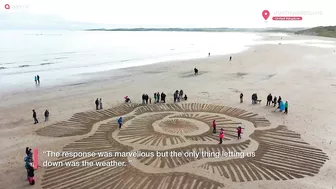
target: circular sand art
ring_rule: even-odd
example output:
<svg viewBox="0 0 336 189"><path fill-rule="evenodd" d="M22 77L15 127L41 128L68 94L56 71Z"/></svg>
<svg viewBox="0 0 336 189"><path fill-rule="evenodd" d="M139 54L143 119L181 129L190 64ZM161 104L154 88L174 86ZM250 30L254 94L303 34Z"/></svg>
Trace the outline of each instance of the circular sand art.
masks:
<svg viewBox="0 0 336 189"><path fill-rule="evenodd" d="M95 157L94 161L126 161L128 165L121 167L46 167L41 184L43 189L66 189L70 188L107 189L210 189L225 188L224 183L233 182L252 182L258 180L284 180L297 179L316 175L328 158L325 153L302 140L300 134L288 130L286 126L280 125L274 128L269 121L253 113L238 109L224 106L194 103L188 104L160 104L152 105L126 104L113 108L104 110L76 113L67 121L59 122L36 131L40 135L54 137L68 137L88 134L95 124L96 130L94 134L69 144L62 149L66 151L87 152L127 152L131 151L154 152L164 152L168 151L183 152L220 152L224 151L239 152L254 152L255 156L220 158L194 157L140 157L129 159L125 157ZM212 134L212 120L216 120L218 126L217 130L224 127L225 133L225 139L222 145L218 145L218 133ZM236 137L236 129L241 123L245 129L243 138L239 140ZM70 158L62 157L57 161L93 161L89 158ZM119 132L116 119L122 115L125 121L125 127Z"/></svg>

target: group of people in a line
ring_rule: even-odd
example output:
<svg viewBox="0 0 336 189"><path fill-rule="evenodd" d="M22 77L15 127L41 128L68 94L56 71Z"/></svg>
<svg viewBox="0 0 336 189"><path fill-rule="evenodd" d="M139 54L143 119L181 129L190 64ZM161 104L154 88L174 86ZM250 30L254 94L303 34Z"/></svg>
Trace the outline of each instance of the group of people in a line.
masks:
<svg viewBox="0 0 336 189"><path fill-rule="evenodd" d="M40 77L41 76L37 75L34 77L35 83L36 84L40 84Z"/></svg>
<svg viewBox="0 0 336 189"><path fill-rule="evenodd" d="M33 114L34 124L40 123L39 122L37 118L37 114L35 110L32 110ZM45 110L44 114L45 120L46 121L48 121L49 120L49 116L50 114L48 110Z"/></svg>
<svg viewBox="0 0 336 189"><path fill-rule="evenodd" d="M174 102L180 102L182 100L186 101L188 98L186 94L185 95L182 89L180 91L178 90L175 91L173 96L174 98Z"/></svg>
<svg viewBox="0 0 336 189"><path fill-rule="evenodd" d="M27 171L27 179L30 184L33 185L35 184L34 173L35 170L33 164L33 154L31 150L31 148L27 147L26 148L26 157L24 159L25 163L25 167Z"/></svg>
<svg viewBox="0 0 336 189"><path fill-rule="evenodd" d="M266 106L271 106L272 103L274 108L275 106L276 108L276 104L277 106L278 104L277 109L279 109L281 113L282 112L284 111L285 114L288 114L288 102L287 100L284 104L284 102L281 97L280 95L278 98L275 96L274 95L274 99L271 93L267 96L267 101Z"/></svg>
<svg viewBox="0 0 336 189"><path fill-rule="evenodd" d="M98 98L95 100L96 110L103 109L102 98L98 99Z"/></svg>
<svg viewBox="0 0 336 189"><path fill-rule="evenodd" d="M153 96L154 100L153 102L154 104L159 103L165 103L166 101L166 95L163 91L161 94L158 92L156 94L155 92ZM143 94L142 97L142 104L151 104L152 102L152 98L147 95L149 94Z"/></svg>
<svg viewBox="0 0 336 189"><path fill-rule="evenodd" d="M279 95L278 99L275 95L274 98L271 93L267 96L266 105L266 106L270 106L273 105L273 107L276 107L276 105L278 110L279 108L280 112L285 112L283 113L288 114L288 101L285 101L285 103ZM252 100L252 104L257 104L255 103L260 102L262 101L258 99L257 93L253 93L251 98ZM243 103L243 93L240 93L240 103Z"/></svg>
<svg viewBox="0 0 336 189"><path fill-rule="evenodd" d="M221 128L219 136L219 144L222 144L225 134L224 136L224 128ZM237 129L237 139L241 139L241 136L243 128L240 126L238 126ZM217 128L216 120L213 120L212 127L213 125L213 132L215 135L217 131L216 127Z"/></svg>

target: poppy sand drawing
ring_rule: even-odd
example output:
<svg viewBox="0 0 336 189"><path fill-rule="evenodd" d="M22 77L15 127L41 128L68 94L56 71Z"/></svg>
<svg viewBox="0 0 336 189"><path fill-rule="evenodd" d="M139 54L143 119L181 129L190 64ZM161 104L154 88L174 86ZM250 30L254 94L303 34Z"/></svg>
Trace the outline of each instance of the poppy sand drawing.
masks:
<svg viewBox="0 0 336 189"><path fill-rule="evenodd" d="M207 157L201 156L167 157L148 156L148 157L139 156L132 158L133 161L126 166L84 167L46 167L41 185L43 189L87 188L94 189L108 188L115 189L142 189L151 188L156 189L185 188L218 189L224 187L225 182L242 182L264 180L283 181L308 177L316 175L328 159L327 155L321 150L310 145L301 139L301 136L283 125L272 127L268 120L256 114L239 109L217 105L194 103L178 104L160 104L147 105L137 104L124 104L117 107L103 110L77 113L68 121L53 124L36 131L39 135L51 137L77 136L89 133L94 125L99 125L93 135L80 139L65 146L62 151L88 152L121 152L140 151L147 154L155 153L162 154L166 152L184 154L188 152L201 153L206 150L209 154L221 151L236 153L254 149L255 156L247 157L236 157L229 159L221 159L214 161ZM222 144L218 145L218 134L213 134L213 123L216 119L216 125L224 130L225 134ZM237 126L244 125L246 135L237 141ZM91 160L90 157L78 158L63 157L58 161ZM110 157L108 160L129 162L127 157ZM122 117L122 122L129 126L119 131L119 124L117 120ZM105 157L95 157L93 161L105 161ZM178 172L173 170L187 165L188 168ZM258 142L259 148L253 148L253 142ZM220 177L224 179L212 179ZM197 160L202 159L201 163ZM270 159L273 163L269 164Z"/></svg>

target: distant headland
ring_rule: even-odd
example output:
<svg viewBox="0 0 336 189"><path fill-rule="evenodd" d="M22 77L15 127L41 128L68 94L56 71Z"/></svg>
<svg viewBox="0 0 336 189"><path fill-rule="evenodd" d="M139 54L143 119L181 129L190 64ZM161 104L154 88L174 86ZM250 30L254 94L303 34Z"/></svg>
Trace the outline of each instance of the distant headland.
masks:
<svg viewBox="0 0 336 189"><path fill-rule="evenodd" d="M279 32L292 33L303 30L308 28L121 28L109 29L102 28L98 29L88 29L84 31L156 31L185 32Z"/></svg>
<svg viewBox="0 0 336 189"><path fill-rule="evenodd" d="M310 35L326 37L329 37L336 38L336 26L318 26L320 27L316 27L308 29L302 30L295 32L295 34Z"/></svg>

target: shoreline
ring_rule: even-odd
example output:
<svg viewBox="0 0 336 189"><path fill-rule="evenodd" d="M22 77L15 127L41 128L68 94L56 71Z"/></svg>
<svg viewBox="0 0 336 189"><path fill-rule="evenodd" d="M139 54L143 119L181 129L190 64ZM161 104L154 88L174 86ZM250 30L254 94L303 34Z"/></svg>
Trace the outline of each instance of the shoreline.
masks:
<svg viewBox="0 0 336 189"><path fill-rule="evenodd" d="M253 44L248 44L243 47L237 52L227 53L211 55L210 57L197 55L197 56L182 57L178 58L174 56L174 57L178 59L162 58L168 60L158 61L154 60L150 61L150 58L143 59L142 62L151 62L149 63L142 63L138 65L132 65L127 67L119 66L121 68L111 68L106 71L111 71L112 74L119 71L123 71L126 69L130 68L131 71L133 68L156 64L174 63L180 61L182 62L187 61L197 61L201 59L206 59L216 57L220 57L229 55L233 55L247 51L251 48L256 47L262 45L276 45L281 42L284 42L284 44L298 44L304 46L308 46L308 44L300 44L303 43L307 43L303 41L308 41L318 40L315 42L311 42L310 46L311 45L317 44L319 40L324 42L321 44L321 48L331 48L322 46L334 46L336 50L336 40L327 40L323 37L312 37L291 35L286 33L252 33L260 38L254 40ZM90 76L94 76L99 74L105 72L98 69L97 71L84 73L85 72L72 75L68 75L64 76L68 79L55 78L57 79L52 81L48 78L51 82L47 83L47 88L59 87L63 86L74 85L78 85L90 82L90 78L86 79L85 77ZM20 84L13 86L8 84L4 84L8 87L8 91L3 91L4 95L8 95L12 93L17 93L25 91L29 91L30 92L35 90L33 85L29 85L27 82L24 84ZM92 69L97 69L100 65L92 65ZM57 84L56 80L57 80L64 84ZM42 77L42 83L45 77L40 74ZM63 67L58 69L64 69ZM32 74L32 71L28 72ZM24 75L27 72L23 72ZM281 39L284 37L286 39ZM74 69L74 67L69 69ZM122 65L122 62L119 64Z"/></svg>
<svg viewBox="0 0 336 189"><path fill-rule="evenodd" d="M290 187L312 189L316 189L316 183L319 183L320 188L331 188L335 179L336 162L333 158L336 154L336 148L333 144L336 140L334 135L335 129L332 124L336 122L336 107L331 103L325 101L329 98L333 103L336 92L336 87L331 86L336 83L336 77L332 70L336 69L333 63L336 59L336 53L324 48L283 44L285 45L258 45L243 52L234 54L232 62L228 62L229 55L189 60L168 62L143 66L90 74L91 82L78 85L61 86L14 94L2 99L1 126L0 134L4 152L0 156L2 167L1 182L17 189L22 188L27 182L23 181L24 173L22 160L24 155L22 150L27 146L38 146L40 150L52 150L57 151L70 142L90 136L94 131L82 136L59 138L52 138L36 135L36 131L53 123L67 120L75 113L92 110L94 109L94 99L99 97L103 98L104 108L109 108L122 103L126 94L136 103L141 101L141 96L144 92L151 96L155 92L166 92L168 104L172 102L172 93L176 90L183 89L188 96L188 103L192 102L221 105L238 108L258 114L270 120L272 129L279 125L286 125L289 129L301 134L303 140L327 153L329 159L316 176L286 181L259 181L244 183L228 183L230 189L240 188L243 184L252 189L256 189L265 184L271 184L276 188ZM277 112L270 108L265 107L265 98L270 92L274 95L280 95L290 103L289 114L285 115ZM48 109L51 115L50 122L32 125L31 109L36 109L40 120L44 110ZM254 91L258 93L259 98L263 100L260 105L253 106L250 102L250 96ZM244 93L245 103L239 104L239 98L240 91ZM42 178L44 168L40 168L36 173L38 178ZM194 66L200 70L198 77L193 75ZM40 180L35 187L40 188ZM48 159L43 156L39 160Z"/></svg>

